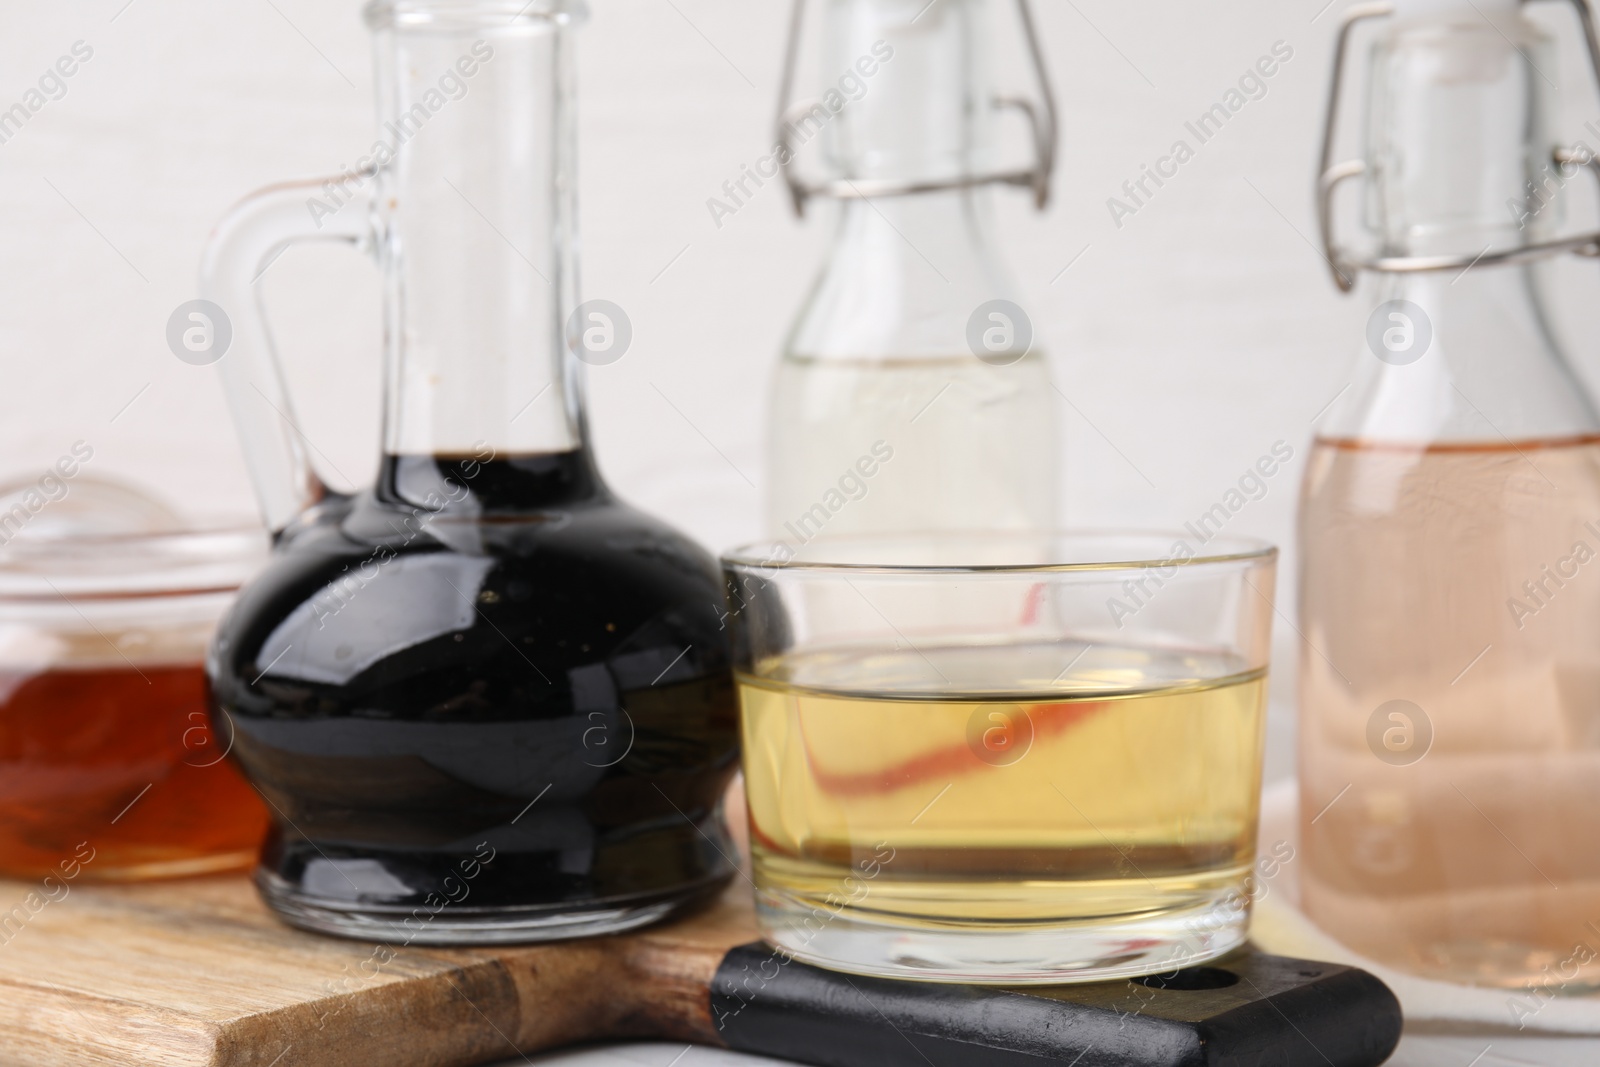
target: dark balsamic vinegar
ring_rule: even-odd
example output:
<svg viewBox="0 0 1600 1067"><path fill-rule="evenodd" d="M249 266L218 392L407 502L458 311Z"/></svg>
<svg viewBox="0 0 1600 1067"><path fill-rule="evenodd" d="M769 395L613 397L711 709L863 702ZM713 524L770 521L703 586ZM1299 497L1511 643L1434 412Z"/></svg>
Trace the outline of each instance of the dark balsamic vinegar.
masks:
<svg viewBox="0 0 1600 1067"><path fill-rule="evenodd" d="M584 452L512 457L388 456L374 491L329 501L282 534L273 565L243 593L219 631L210 666L213 700L235 737L233 753L276 814L257 878L270 901L293 922L347 934L404 920L408 940L513 940L620 929L712 893L733 873L718 804L737 762L737 716L722 621L720 576L712 558L682 535L611 497Z"/></svg>

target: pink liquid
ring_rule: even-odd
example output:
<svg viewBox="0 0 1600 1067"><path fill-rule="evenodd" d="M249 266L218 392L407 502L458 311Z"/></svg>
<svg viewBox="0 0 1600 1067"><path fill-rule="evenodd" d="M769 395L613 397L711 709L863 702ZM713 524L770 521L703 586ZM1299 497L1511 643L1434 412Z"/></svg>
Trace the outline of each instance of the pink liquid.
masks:
<svg viewBox="0 0 1600 1067"><path fill-rule="evenodd" d="M1467 982L1572 992L1600 984L1600 436L1577 439L1417 447L1320 440L1311 455L1302 504L1300 764L1304 907L1320 926L1356 951L1403 970Z"/></svg>

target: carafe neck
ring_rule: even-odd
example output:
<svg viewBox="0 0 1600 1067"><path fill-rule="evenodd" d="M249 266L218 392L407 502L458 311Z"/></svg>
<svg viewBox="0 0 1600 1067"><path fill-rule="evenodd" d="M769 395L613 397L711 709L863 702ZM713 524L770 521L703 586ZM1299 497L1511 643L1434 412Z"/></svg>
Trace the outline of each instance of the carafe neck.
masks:
<svg viewBox="0 0 1600 1067"><path fill-rule="evenodd" d="M559 455L582 450L585 436L581 383L568 349L566 320L576 303L576 267L573 255L573 27L582 6L562 0L538 0L507 13L500 4L382 3L368 9L376 38L379 132L371 153L376 167L379 253L386 281L384 444L389 455L456 457Z"/></svg>
<svg viewBox="0 0 1600 1067"><path fill-rule="evenodd" d="M522 513L561 508L604 499L607 494L587 451L573 451L532 455L495 455L486 451L477 455L386 455L381 463L375 493L382 503L434 513L470 516Z"/></svg>

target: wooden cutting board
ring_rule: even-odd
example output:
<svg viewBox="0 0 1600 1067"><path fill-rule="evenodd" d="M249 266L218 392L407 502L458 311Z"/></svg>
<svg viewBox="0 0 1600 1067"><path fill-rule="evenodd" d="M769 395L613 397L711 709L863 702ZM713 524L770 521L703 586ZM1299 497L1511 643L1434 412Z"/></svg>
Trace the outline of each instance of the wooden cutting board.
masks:
<svg viewBox="0 0 1600 1067"><path fill-rule="evenodd" d="M749 887L738 879L715 906L676 923L621 937L553 945L469 950L374 945L301 933L276 921L243 875L129 886L70 885L66 896L39 906L38 885L0 881L0 1063L36 1067L143 1064L283 1067L374 1064L425 1067L478 1063L587 1039L640 1036L719 1044L706 997L713 975L731 947L756 939Z"/></svg>
<svg viewBox="0 0 1600 1067"><path fill-rule="evenodd" d="M305 933L281 923L261 901L247 874L126 885L66 883L49 902L39 884L0 880L0 1067L160 1064L217 1067L450 1067L484 1063L588 1040L637 1037L722 1045L711 1018L708 987L730 948L757 939L751 885L741 873L713 906L671 923L623 936L553 944L460 949L353 941ZM735 781L724 804L743 866L748 864L742 786Z"/></svg>
<svg viewBox="0 0 1600 1067"><path fill-rule="evenodd" d="M666 924L619 936L538 945L457 949L353 941L301 932L276 920L245 875L128 885L54 884L52 901L39 884L0 881L0 1067L83 1067L155 1064L170 1067L465 1067L585 1041L635 1038L694 1042L836 1067L1219 1067L1230 1065L1369 1067L1383 1062L1400 1037L1400 1007L1383 983L1359 970L1244 952L1161 981L1127 980L1020 991L851 977L785 960L756 943L752 886L742 872L714 904ZM730 827L744 828L743 797L735 786L726 802Z"/></svg>
<svg viewBox="0 0 1600 1067"><path fill-rule="evenodd" d="M0 1065L36 1067L161 1064L165 1067L456 1067L518 1056L586 1040L629 1038L671 1039L781 1056L828 1067L1211 1067L1234 1065L1373 1067L1388 1057L1400 1034L1399 1005L1379 980L1358 970L1245 952L1164 978L1014 990L863 978L815 970L756 946L750 887L738 878L716 904L673 923L615 937L543 945L467 950L378 945L305 934L281 924L265 909L244 875L130 886L72 885L60 899L45 902L37 885L0 882Z"/></svg>

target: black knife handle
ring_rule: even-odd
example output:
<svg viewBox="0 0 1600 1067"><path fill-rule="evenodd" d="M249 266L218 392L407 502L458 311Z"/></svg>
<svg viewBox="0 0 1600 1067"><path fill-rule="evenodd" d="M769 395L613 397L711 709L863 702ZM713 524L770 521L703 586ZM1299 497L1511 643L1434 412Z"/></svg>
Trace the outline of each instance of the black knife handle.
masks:
<svg viewBox="0 0 1600 1067"><path fill-rule="evenodd" d="M1402 1012L1392 992L1374 976L1354 968L1270 956L1246 949L1208 965L1148 978L1062 986L1008 988L928 983L854 976L807 966L761 944L734 948L722 961L711 990L712 1017L729 1048L829 1067L1376 1067L1390 1056L1400 1037Z"/></svg>

